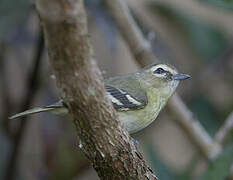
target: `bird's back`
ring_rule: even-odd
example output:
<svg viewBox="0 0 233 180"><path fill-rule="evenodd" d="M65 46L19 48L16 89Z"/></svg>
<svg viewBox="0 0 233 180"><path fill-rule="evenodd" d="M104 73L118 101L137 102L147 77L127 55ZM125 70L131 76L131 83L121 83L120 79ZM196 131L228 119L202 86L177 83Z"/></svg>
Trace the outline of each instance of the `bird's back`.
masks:
<svg viewBox="0 0 233 180"><path fill-rule="evenodd" d="M145 91L141 87L139 79L134 76L128 75L122 75L124 76L119 76L111 78L109 78L105 80L105 85L107 85L123 90L127 92L135 97L137 97L138 100L144 104L147 104L147 99Z"/></svg>

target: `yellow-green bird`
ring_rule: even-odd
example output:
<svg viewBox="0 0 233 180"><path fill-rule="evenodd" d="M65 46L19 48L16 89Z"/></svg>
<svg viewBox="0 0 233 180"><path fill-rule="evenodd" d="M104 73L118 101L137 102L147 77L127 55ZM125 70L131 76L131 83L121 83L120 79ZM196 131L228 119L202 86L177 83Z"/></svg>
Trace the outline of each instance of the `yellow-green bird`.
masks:
<svg viewBox="0 0 233 180"><path fill-rule="evenodd" d="M131 134L137 132L142 129L146 127L154 121L163 107L164 107L168 100L175 91L178 85L180 80L188 79L190 76L186 74L182 74L178 73L176 69L170 65L164 64L152 64L135 73L109 78L105 80L105 87L107 92L107 96L112 103L114 107L118 113L119 119ZM68 113L68 109L63 105L62 101L51 105L40 108L36 108L25 111L15 115L11 116L10 119L21 117L27 115L42 112L50 112L56 114L61 114Z"/></svg>

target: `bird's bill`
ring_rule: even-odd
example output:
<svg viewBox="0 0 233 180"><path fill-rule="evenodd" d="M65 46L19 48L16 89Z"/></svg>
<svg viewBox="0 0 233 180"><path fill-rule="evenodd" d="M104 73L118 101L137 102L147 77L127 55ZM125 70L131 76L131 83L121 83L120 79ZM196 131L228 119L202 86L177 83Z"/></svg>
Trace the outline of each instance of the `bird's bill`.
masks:
<svg viewBox="0 0 233 180"><path fill-rule="evenodd" d="M175 74L174 76L173 74L173 79L176 80L184 80L190 78L191 76L187 74Z"/></svg>

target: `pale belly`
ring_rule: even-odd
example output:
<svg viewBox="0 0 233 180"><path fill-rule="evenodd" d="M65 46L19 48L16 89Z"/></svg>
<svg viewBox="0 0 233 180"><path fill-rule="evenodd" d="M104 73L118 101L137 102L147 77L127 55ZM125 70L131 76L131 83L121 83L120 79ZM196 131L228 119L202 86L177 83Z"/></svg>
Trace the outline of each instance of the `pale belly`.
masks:
<svg viewBox="0 0 233 180"><path fill-rule="evenodd" d="M146 127L153 122L156 118L158 114L156 112L152 115L154 116L147 117L149 116L142 117L138 117L136 114L132 114L128 112L127 113L121 112L119 114L119 119L123 124L124 126L130 134L135 133Z"/></svg>
<svg viewBox="0 0 233 180"><path fill-rule="evenodd" d="M154 98L150 99L155 101L153 103L149 102L148 103L146 107L142 109L134 111L126 111L118 112L119 118L119 119L123 124L130 134L135 133L141 130L146 127L154 121L157 117L159 113L166 103L166 100L162 98L158 98L160 99L158 102L158 100Z"/></svg>

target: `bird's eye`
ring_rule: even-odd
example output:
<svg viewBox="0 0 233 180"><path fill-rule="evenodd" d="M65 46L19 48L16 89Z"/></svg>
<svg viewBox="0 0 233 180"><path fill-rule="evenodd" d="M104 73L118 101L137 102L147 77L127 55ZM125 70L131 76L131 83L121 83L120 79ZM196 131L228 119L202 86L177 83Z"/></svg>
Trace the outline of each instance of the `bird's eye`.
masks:
<svg viewBox="0 0 233 180"><path fill-rule="evenodd" d="M166 71L162 68L157 68L154 72L154 73L159 74L161 74L165 72Z"/></svg>

